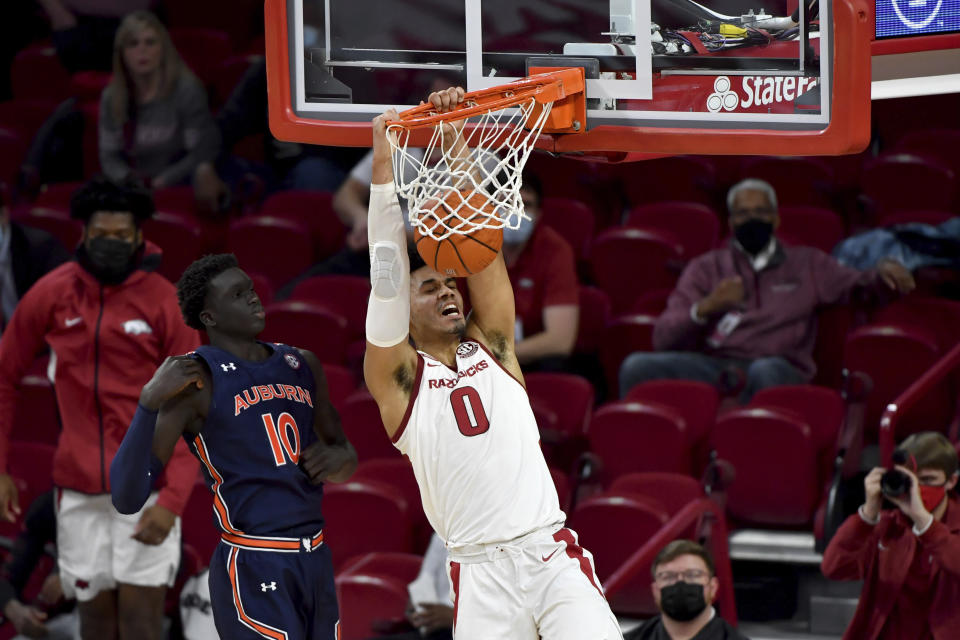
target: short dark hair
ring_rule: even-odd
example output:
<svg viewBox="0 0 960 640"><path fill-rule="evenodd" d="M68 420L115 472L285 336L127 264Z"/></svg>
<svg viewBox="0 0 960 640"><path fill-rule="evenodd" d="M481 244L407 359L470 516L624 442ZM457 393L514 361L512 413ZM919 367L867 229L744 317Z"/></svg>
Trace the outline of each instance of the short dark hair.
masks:
<svg viewBox="0 0 960 640"><path fill-rule="evenodd" d="M711 577L715 575L715 565L711 554L705 547L693 541L685 539L679 539L671 542L664 547L658 554L655 559L651 568L651 573L655 580L657 570L660 566L669 562L681 556L688 555L693 555L701 558L707 566L708 572Z"/></svg>
<svg viewBox="0 0 960 640"><path fill-rule="evenodd" d="M543 207L543 188L542 183L537 175L532 173L524 173L522 177L522 183L520 189L528 189L536 193L538 206Z"/></svg>
<svg viewBox="0 0 960 640"><path fill-rule="evenodd" d="M203 309L210 281L218 275L229 269L238 267L238 262L234 254L215 254L204 256L194 262L186 268L177 283L177 294L182 314L185 322L189 327L199 330L206 329L200 319L200 314Z"/></svg>
<svg viewBox="0 0 960 640"><path fill-rule="evenodd" d="M152 216L155 210L153 199L148 191L132 183L119 184L111 181L104 177L96 177L80 187L71 197L70 214L72 218L80 220L87 226L95 213L104 211L111 212L127 212L132 214L135 226L139 228L142 222Z"/></svg>

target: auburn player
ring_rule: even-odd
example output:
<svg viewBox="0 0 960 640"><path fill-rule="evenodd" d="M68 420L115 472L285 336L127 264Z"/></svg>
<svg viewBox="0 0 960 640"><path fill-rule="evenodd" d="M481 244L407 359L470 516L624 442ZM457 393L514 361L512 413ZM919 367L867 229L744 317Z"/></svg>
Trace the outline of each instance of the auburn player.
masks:
<svg viewBox="0 0 960 640"><path fill-rule="evenodd" d="M455 600L454 629L455 638L597 640L621 639L620 628L601 592L590 554L578 546L575 533L563 527L565 518L539 445L539 435L514 350L514 298L502 254L488 268L466 279L474 309L468 321L454 280L424 265L405 251L404 227L393 181L390 146L384 124L398 116L391 110L374 119L374 159L368 222L372 287L366 323L365 382L378 404L388 436L413 465L427 518L448 547ZM463 100L462 88L432 93L429 100L442 113Z"/></svg>
<svg viewBox="0 0 960 640"><path fill-rule="evenodd" d="M222 537L211 562L209 581L215 622L220 637L233 639L332 640L339 637L339 618L329 549L323 543L322 482L344 482L357 466L356 452L342 432L338 415L330 403L322 366L312 352L255 340L264 327L264 311L250 278L238 267L234 255L214 255L201 258L186 269L176 288L187 325L206 331L210 343L188 356L168 358L143 388L137 413L111 469L114 505L123 513L137 509L153 476L163 468L179 438L185 438L204 467Z"/></svg>

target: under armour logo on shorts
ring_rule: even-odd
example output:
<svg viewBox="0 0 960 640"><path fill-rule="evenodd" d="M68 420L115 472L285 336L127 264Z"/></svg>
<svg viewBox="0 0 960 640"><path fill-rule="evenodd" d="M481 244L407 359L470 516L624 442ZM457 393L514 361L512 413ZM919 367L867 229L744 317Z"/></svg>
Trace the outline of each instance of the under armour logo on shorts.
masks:
<svg viewBox="0 0 960 640"><path fill-rule="evenodd" d="M236 370L236 366L233 362L225 364L220 364L221 367L224 372L231 371L235 371Z"/></svg>
<svg viewBox="0 0 960 640"><path fill-rule="evenodd" d="M269 583L262 582L260 586L261 587L261 591L265 593L269 590L274 591L277 589L275 580Z"/></svg>

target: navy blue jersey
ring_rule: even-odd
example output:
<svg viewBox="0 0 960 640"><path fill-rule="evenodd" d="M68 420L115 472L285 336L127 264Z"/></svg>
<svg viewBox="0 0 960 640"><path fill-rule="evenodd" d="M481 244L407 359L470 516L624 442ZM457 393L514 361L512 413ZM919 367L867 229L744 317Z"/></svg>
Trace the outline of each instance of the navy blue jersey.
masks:
<svg viewBox="0 0 960 640"><path fill-rule="evenodd" d="M248 362L214 346L200 346L195 353L207 363L212 375L211 404L200 434L189 443L203 465L208 484L214 495L215 519L225 534L240 536L282 536L298 538L312 536L322 529L322 487L312 484L298 465L300 452L318 439L313 430L315 383L310 366L296 349L285 345L262 343L274 352L264 362Z"/></svg>

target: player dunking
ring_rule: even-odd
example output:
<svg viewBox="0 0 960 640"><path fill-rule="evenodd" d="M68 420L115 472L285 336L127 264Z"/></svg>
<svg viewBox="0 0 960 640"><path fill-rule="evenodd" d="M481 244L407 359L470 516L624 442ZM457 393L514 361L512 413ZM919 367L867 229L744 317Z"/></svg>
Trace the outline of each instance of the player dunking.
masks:
<svg viewBox="0 0 960 640"><path fill-rule="evenodd" d="M322 481L344 482L357 466L356 453L341 431L339 417L330 403L323 369L312 352L255 340L264 327L264 310L250 280L230 254L203 257L187 268L176 287L186 324L207 333L211 345L198 348L193 356L168 358L143 389L136 415L111 468L114 505L122 512L136 509L149 492L150 478L168 460L178 439L183 436L203 465L214 499L215 515L223 536L211 562L209 582L215 623L221 639L334 640L339 638L339 618L329 549L323 544Z"/></svg>
<svg viewBox="0 0 960 640"><path fill-rule="evenodd" d="M364 367L365 382L378 404L387 434L413 465L427 518L448 547L455 600L454 635L459 640L491 639L611 640L623 637L598 584L590 554L578 546L575 533L563 527L565 517L539 444L539 435L514 350L514 298L502 254L484 270L466 279L474 309L468 321L462 316L462 300L453 279L410 259L405 249L404 227L393 181L391 154L385 123L398 117L392 109L373 120L374 156L368 223L372 287L366 323L367 345ZM429 100L442 113L464 100L460 88L432 93Z"/></svg>

